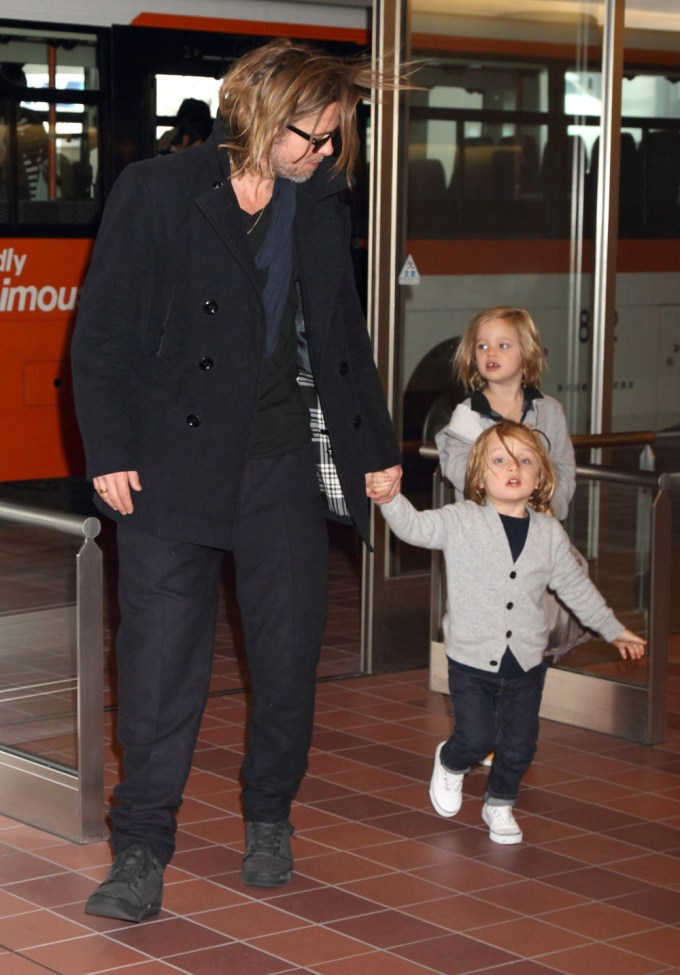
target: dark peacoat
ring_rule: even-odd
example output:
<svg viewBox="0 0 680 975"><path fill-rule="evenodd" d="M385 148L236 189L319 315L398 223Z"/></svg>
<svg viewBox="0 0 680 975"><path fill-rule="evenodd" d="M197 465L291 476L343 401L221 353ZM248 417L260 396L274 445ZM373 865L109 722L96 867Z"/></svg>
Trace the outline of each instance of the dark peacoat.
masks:
<svg viewBox="0 0 680 975"><path fill-rule="evenodd" d="M255 407L264 336L264 311L255 266L229 179L227 151L219 148L221 129L217 126L212 138L200 147L127 166L109 196L81 297L72 344L72 360L77 413L85 446L88 477L124 470L139 470L143 491L133 494L135 512L126 518L139 529L217 547L229 547ZM364 474L400 464L400 452L373 358L371 346L355 285L349 247L349 214L337 195L341 182L330 174L330 160L326 160L307 183L298 184L294 235L310 358L343 489L353 518L365 541L370 537ZM108 506L97 500L102 513L117 517Z"/></svg>

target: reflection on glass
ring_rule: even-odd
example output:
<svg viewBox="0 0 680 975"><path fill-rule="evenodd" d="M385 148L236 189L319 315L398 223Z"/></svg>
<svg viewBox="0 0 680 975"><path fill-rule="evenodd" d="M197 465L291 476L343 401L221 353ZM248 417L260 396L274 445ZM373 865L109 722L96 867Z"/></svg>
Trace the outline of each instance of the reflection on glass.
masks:
<svg viewBox="0 0 680 975"><path fill-rule="evenodd" d="M628 628L647 640L650 604L651 550L651 519L653 492L649 489L623 484L604 483L580 480L572 502L568 526L570 536L578 549L588 557L590 576L619 620ZM614 647L602 639L595 638L578 647L561 660L559 666L625 682L648 683L648 659L634 662L623 661Z"/></svg>
<svg viewBox="0 0 680 975"><path fill-rule="evenodd" d="M50 765L74 770L77 766L76 557L83 539L32 526L0 522L0 749L32 756Z"/></svg>
<svg viewBox="0 0 680 975"><path fill-rule="evenodd" d="M639 3L627 3L622 88L622 126L619 228L616 286L616 338L612 385L612 430L675 431L680 423L680 314L680 265L678 261L680 230L680 71L678 57L680 46L680 19L677 6L650 0L642 17Z"/></svg>
<svg viewBox="0 0 680 975"><path fill-rule="evenodd" d="M419 508L430 505L431 470L419 457L417 448L447 422L455 405L467 395L452 374L451 358L468 321L483 308L510 304L529 309L537 322L550 366L541 388L562 401L573 433L586 428L589 403L588 373L590 354L592 247L583 241L592 227L593 200L588 181L585 128L591 148L599 131L599 103L593 80L600 77L600 34L596 19L597 5L574 3L566 13L562 3L544 0L525 14L509 13L507 5L481 0L471 17L469 4L413 0L410 57L424 63L416 78L428 90L409 93L407 247L420 275L420 285L400 288L402 317L397 339L397 388L401 391L406 493ZM401 572L428 567L426 558L395 542L393 571Z"/></svg>

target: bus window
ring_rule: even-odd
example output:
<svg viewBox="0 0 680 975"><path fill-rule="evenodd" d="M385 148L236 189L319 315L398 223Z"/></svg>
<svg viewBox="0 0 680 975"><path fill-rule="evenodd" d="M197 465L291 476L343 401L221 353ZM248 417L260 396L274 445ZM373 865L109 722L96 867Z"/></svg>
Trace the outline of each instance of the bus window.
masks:
<svg viewBox="0 0 680 975"><path fill-rule="evenodd" d="M192 99L205 105L211 118L215 119L218 107L218 96L220 81L214 78L197 76L158 74L155 76L156 88L156 139L157 151L163 152L169 150L176 132L176 121L179 109L187 99Z"/></svg>
<svg viewBox="0 0 680 975"><path fill-rule="evenodd" d="M418 74L418 81L428 89L410 95L409 186L408 235L413 238L436 239L470 236L533 236L544 231L544 209L542 201L541 158L548 139L548 68L544 63L521 60L514 64L495 60L439 57L428 60ZM426 51L417 53L427 59Z"/></svg>
<svg viewBox="0 0 680 975"><path fill-rule="evenodd" d="M4 28L5 34L0 63L0 222L18 228L28 225L93 225L99 217L98 186L99 78L96 35L52 31L47 35L38 31Z"/></svg>

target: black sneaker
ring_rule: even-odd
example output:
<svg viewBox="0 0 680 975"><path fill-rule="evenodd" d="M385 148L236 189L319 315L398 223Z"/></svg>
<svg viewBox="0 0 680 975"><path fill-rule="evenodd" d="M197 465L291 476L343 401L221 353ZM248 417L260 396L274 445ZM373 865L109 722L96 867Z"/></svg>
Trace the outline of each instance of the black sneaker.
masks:
<svg viewBox="0 0 680 975"><path fill-rule="evenodd" d="M160 912L163 888L163 867L147 846L135 844L117 855L105 880L88 899L85 910L87 914L137 922L156 915Z"/></svg>
<svg viewBox="0 0 680 975"><path fill-rule="evenodd" d="M288 821L273 823L250 821L246 823L246 848L242 868L242 879L245 884L267 887L278 887L290 882L293 870L293 859L290 842L294 829Z"/></svg>

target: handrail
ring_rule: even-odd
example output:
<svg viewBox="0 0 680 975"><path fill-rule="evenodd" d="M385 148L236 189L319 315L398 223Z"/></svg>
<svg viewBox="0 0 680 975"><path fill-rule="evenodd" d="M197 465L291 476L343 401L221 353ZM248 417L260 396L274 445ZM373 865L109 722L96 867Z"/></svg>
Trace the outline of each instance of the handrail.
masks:
<svg viewBox="0 0 680 975"><path fill-rule="evenodd" d="M576 466L576 474L587 477L588 479L622 483L668 491L680 488L680 472L622 471L616 468L597 465L584 464ZM439 461L439 454L436 447L423 444L419 449L419 453L422 458L429 461Z"/></svg>
<svg viewBox="0 0 680 975"><path fill-rule="evenodd" d="M436 447L424 444L419 447L419 453L422 458L428 460L434 460L439 462L439 453Z"/></svg>
<svg viewBox="0 0 680 975"><path fill-rule="evenodd" d="M77 756L73 767L0 744L0 807L3 813L78 842L87 842L101 839L104 831L101 803L103 784L103 600L102 554L95 540L101 529L101 522L94 516L81 516L0 501L0 523L14 522L81 537L75 557L75 604L71 639L75 639L75 674L66 677L76 692L75 732ZM63 675L55 679L61 692L66 681ZM43 610L38 606L30 615L35 618ZM51 605L43 611L48 614L54 611Z"/></svg>
<svg viewBox="0 0 680 975"><path fill-rule="evenodd" d="M101 532L101 522L94 516L80 516L57 512L34 507L20 505L8 502L0 502L0 518L22 523L51 528L68 534L83 535L87 538L94 538Z"/></svg>
<svg viewBox="0 0 680 975"><path fill-rule="evenodd" d="M575 448L602 448L626 446L647 445L654 444L658 435L652 431L632 431L628 432L597 434L573 434L570 438Z"/></svg>
<svg viewBox="0 0 680 975"><path fill-rule="evenodd" d="M627 432L600 434L579 434L569 435L574 448L609 448L625 446L635 446L639 445L650 446L655 443L659 435L652 431L633 431ZM424 445L420 449L421 456L430 459L438 453L434 446Z"/></svg>
<svg viewBox="0 0 680 975"><path fill-rule="evenodd" d="M576 466L576 475L584 476L591 480L606 481L612 483L627 484L641 487L669 491L674 485L674 478L680 478L680 474L665 472L635 471L624 471L616 468L599 465L584 464Z"/></svg>

